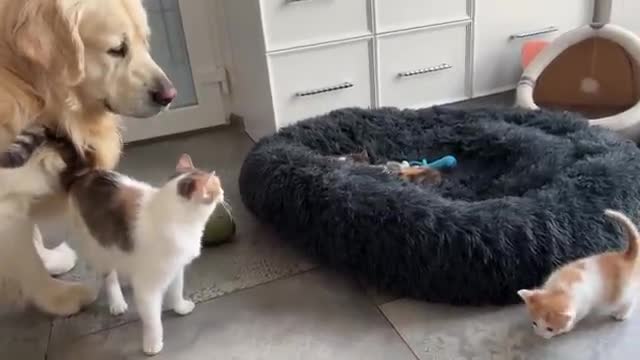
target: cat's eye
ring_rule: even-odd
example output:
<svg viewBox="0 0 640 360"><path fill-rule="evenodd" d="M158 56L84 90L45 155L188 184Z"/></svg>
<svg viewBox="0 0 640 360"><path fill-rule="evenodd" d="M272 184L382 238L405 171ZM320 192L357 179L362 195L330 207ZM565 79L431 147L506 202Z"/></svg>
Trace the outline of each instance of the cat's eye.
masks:
<svg viewBox="0 0 640 360"><path fill-rule="evenodd" d="M110 56L124 58L127 54L128 50L128 46L124 40L119 46L109 49L107 52Z"/></svg>
<svg viewBox="0 0 640 360"><path fill-rule="evenodd" d="M533 326L537 327L538 325L536 321L534 321L532 322Z"/></svg>
<svg viewBox="0 0 640 360"><path fill-rule="evenodd" d="M548 327L545 329L549 332L553 332L553 328L549 327Z"/></svg>

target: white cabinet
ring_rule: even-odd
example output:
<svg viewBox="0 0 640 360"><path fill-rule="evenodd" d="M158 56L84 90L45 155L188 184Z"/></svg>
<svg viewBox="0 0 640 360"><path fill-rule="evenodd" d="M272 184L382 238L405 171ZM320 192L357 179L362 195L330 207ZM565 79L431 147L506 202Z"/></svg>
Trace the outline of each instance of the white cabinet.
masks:
<svg viewBox="0 0 640 360"><path fill-rule="evenodd" d="M377 32L381 33L429 25L434 24L438 24L467 19L470 17L470 4L473 2L466 0L376 0L376 16Z"/></svg>
<svg viewBox="0 0 640 360"><path fill-rule="evenodd" d="M351 106L370 107L386 106L419 107L456 101L515 88L520 72L520 50L525 39L544 38L549 39L564 31L588 23L592 15L592 0L290 0L223 0L230 46L232 50L231 88L233 101L232 111L243 117L247 133L256 140L296 121L338 108Z"/></svg>
<svg viewBox="0 0 640 360"><path fill-rule="evenodd" d="M422 107L444 102L451 102L466 98L467 65L468 23L451 26L422 29L382 36L378 39L379 63L378 71L379 95L379 105L384 106L411 107Z"/></svg>
<svg viewBox="0 0 640 360"><path fill-rule="evenodd" d="M373 100L371 68L371 40L365 39L332 45L276 54L272 54L268 56L274 107L278 127L286 126L311 115L324 113L336 108L352 106L369 107L373 105Z"/></svg>
<svg viewBox="0 0 640 360"><path fill-rule="evenodd" d="M508 0L477 0L475 16L473 96L481 96L514 88L522 72L520 60L521 49L524 42L531 39L551 40L559 34L588 23L592 15L592 3L587 0Z"/></svg>
<svg viewBox="0 0 640 360"><path fill-rule="evenodd" d="M276 50L296 46L313 44L370 34L371 30L369 13L370 9L370 0L260 0L260 4L266 43L268 50ZM250 2L256 0L234 0L244 2Z"/></svg>

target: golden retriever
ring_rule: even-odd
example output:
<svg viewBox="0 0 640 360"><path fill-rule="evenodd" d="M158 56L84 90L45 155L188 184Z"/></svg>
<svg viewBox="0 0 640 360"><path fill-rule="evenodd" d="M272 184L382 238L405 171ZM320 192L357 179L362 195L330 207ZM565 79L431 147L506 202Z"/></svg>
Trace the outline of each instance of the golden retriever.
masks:
<svg viewBox="0 0 640 360"><path fill-rule="evenodd" d="M121 145L117 114L140 118L153 116L167 107L176 96L176 91L168 78L151 57L148 39L151 34L142 0L0 0L0 150L4 150L20 131L34 121L46 122L64 129L78 148L94 148L98 167L115 168L120 155ZM52 278L48 273L60 273L70 270L75 264L75 253L64 244L53 250L45 249L39 232L34 222L29 228L16 229L9 234L0 234L0 285L16 284L16 291L10 292L5 288L0 297L14 298L18 294L21 301L32 303L44 311L58 315L71 315L94 300L95 294L88 288L78 283L62 281ZM34 216L42 214L61 203L60 196L43 200L34 205Z"/></svg>

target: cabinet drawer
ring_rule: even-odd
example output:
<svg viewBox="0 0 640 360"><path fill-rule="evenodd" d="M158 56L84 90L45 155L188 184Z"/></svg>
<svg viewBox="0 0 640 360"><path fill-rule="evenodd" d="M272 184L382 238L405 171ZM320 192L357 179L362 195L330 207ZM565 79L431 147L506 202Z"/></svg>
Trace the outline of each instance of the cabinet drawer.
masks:
<svg viewBox="0 0 640 360"><path fill-rule="evenodd" d="M267 50L277 50L295 46L312 44L370 34L370 0L261 0L260 2ZM236 0L240 1L250 1L248 0Z"/></svg>
<svg viewBox="0 0 640 360"><path fill-rule="evenodd" d="M474 97L514 88L522 72L520 61L520 54L523 43L531 39L542 39L551 40L561 33L588 23L591 17L592 7L589 1L581 0L565 0L561 1L553 0L513 0L509 1L499 0L484 0L476 2L474 70Z"/></svg>
<svg viewBox="0 0 640 360"><path fill-rule="evenodd" d="M410 107L420 107L463 99L466 95L467 58L466 54L468 37L468 23L434 29L414 31L381 37L378 41L379 61L379 87L380 105L385 106Z"/></svg>
<svg viewBox="0 0 640 360"><path fill-rule="evenodd" d="M433 24L438 24L458 20L463 20L469 18L468 6L468 0L376 0L376 15L377 27L379 32L384 32Z"/></svg>
<svg viewBox="0 0 640 360"><path fill-rule="evenodd" d="M371 41L366 39L332 46L325 46L269 55L269 62L272 93L277 126L278 128L292 124L297 121L308 117L324 113L334 109L353 106L368 107L372 106L371 69Z"/></svg>

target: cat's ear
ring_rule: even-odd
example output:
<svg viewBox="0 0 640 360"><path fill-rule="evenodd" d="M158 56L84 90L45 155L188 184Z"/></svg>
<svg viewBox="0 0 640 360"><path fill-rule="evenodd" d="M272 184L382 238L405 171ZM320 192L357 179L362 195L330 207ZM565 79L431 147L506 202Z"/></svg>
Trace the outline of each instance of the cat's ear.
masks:
<svg viewBox="0 0 640 360"><path fill-rule="evenodd" d="M535 290L522 289L517 292L517 293L525 302L529 302L537 293L537 291Z"/></svg>
<svg viewBox="0 0 640 360"><path fill-rule="evenodd" d="M176 166L176 171L179 172L186 172L190 171L194 169L193 163L191 157L187 154L186 153L181 155Z"/></svg>
<svg viewBox="0 0 640 360"><path fill-rule="evenodd" d="M216 177L216 173L215 171L211 171L208 175L207 180L207 185L210 185L215 181Z"/></svg>

